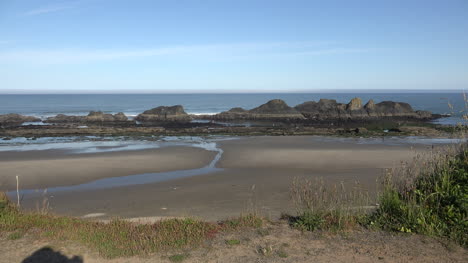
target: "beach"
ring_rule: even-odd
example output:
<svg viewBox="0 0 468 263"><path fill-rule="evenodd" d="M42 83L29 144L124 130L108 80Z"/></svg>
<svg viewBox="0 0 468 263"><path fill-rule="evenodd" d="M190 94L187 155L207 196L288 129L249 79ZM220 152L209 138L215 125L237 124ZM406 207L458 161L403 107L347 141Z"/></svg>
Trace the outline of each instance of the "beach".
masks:
<svg viewBox="0 0 468 263"><path fill-rule="evenodd" d="M16 186L15 175L20 173L20 189L41 189L36 192L22 192L22 207L31 210L38 209L46 198L51 212L82 217L88 216L106 219L115 217L132 218L146 217L155 218L192 216L207 220L214 221L254 211L271 218L277 218L284 212L295 212L294 207L290 200L289 189L294 178L323 178L327 183L361 188L371 195L375 194L378 184L378 179L386 169L398 166L402 162L411 160L415 153L432 148L428 143L399 139L385 141L379 138L353 139L313 136L261 136L257 137L239 137L216 142L218 149L222 149L222 156L210 172L174 179L170 177L178 171L196 170L210 164L218 152L195 147L177 146L143 150L85 154L72 154L57 150L12 152L2 152L1 156L10 156L0 162L4 190L14 190ZM73 186L104 179L111 181L119 177L126 177L130 183L113 187L106 187L106 181L95 189L91 187L74 188ZM131 175L164 172L171 171L154 182L133 184ZM54 191L55 187L66 187L64 191L59 188Z"/></svg>

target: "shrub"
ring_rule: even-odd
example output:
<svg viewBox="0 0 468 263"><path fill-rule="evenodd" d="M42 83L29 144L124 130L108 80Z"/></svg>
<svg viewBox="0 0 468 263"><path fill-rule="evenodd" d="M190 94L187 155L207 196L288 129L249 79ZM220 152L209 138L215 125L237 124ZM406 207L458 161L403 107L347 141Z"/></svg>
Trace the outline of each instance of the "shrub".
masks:
<svg viewBox="0 0 468 263"><path fill-rule="evenodd" d="M380 197L380 206L370 218L370 222L374 225L385 230L408 232L414 232L434 236L446 237L466 247L468 243L468 222L467 218L468 212L468 151L465 143L456 147L447 148L441 151L419 156L409 165L405 165L393 171L386 176L383 192Z"/></svg>

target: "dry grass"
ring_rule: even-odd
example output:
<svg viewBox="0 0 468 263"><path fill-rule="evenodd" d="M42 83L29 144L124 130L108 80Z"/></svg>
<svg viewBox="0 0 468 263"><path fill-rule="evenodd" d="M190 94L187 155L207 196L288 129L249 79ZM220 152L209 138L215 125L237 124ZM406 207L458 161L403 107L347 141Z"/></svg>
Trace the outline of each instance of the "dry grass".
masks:
<svg viewBox="0 0 468 263"><path fill-rule="evenodd" d="M367 209L371 203L368 194L356 183L354 187L347 189L342 185L327 185L322 178L313 180L295 178L291 187L291 197L298 211L297 216L288 218L293 226L307 231L322 230L349 230L361 226L408 233L412 232L451 239L466 247L468 243L467 235L468 231L468 146L465 142L460 144L437 148L429 152L417 154L411 162L402 162L399 167L387 170L383 178L382 188L378 197L378 206L372 212Z"/></svg>
<svg viewBox="0 0 468 263"><path fill-rule="evenodd" d="M379 199L380 205L376 212L370 217L370 224L386 230L406 232L414 232L434 236L445 237L453 240L464 246L468 246L468 240L466 234L468 230L468 146L467 143L436 149L428 153L418 155L412 162L403 164L398 168L388 172L383 183L383 190Z"/></svg>
<svg viewBox="0 0 468 263"><path fill-rule="evenodd" d="M211 223L189 218L183 219L172 219L164 220L151 224L138 224L118 219L113 220L108 223L90 221L71 217L37 213L25 213L18 210L2 193L0 201L0 231L10 233L11 238L19 238L28 231L39 238L77 241L96 251L101 255L108 258L123 257L138 255L145 255L160 251L177 250L196 247L211 239L221 232L237 231L243 229L261 227L263 220L254 215L248 215L218 223Z"/></svg>
<svg viewBox="0 0 468 263"><path fill-rule="evenodd" d="M300 228L311 231L316 229L335 230L346 230L351 229L358 225L361 218L366 212L371 202L367 191L361 187L357 181L351 188L346 189L343 182L339 185L327 185L322 178L310 180L306 179L295 178L290 189L292 200L298 212L298 217L291 217L293 225Z"/></svg>

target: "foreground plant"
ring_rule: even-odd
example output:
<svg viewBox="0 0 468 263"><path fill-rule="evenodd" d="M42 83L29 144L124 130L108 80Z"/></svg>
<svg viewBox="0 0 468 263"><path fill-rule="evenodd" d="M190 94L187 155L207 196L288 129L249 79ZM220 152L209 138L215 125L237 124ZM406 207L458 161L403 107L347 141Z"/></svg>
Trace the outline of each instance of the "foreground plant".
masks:
<svg viewBox="0 0 468 263"><path fill-rule="evenodd" d="M388 171L384 178L383 188L378 198L379 204L371 214L368 209L370 202L366 193L360 190L357 186L348 191L344 187L330 186L326 185L322 179L309 180L305 179L295 179L291 188L292 198L298 210L298 216L289 218L292 225L303 230L311 231L318 230L343 230L350 229L358 225L390 231L425 234L431 236L444 237L455 241L464 247L468 247L468 191L468 147L466 142L448 147L434 149L428 153L418 154L412 162L402 163L402 166Z"/></svg>
<svg viewBox="0 0 468 263"><path fill-rule="evenodd" d="M311 231L318 230L346 230L351 229L358 225L365 212L364 210L368 207L369 201L368 193L357 183L349 190L345 188L342 182L340 186L334 185L327 185L322 178L317 178L312 180L295 178L291 187L291 196L298 212L298 216L289 218L292 225L303 230Z"/></svg>
<svg viewBox="0 0 468 263"><path fill-rule="evenodd" d="M372 215L369 220L370 224L385 230L420 233L432 236L446 237L466 247L468 243L468 217L468 150L465 143L457 146L417 156L414 161L388 173L385 179L383 192L380 197L380 206Z"/></svg>
<svg viewBox="0 0 468 263"><path fill-rule="evenodd" d="M255 227L261 223L261 219L253 215L248 215L233 219L220 224L205 222L189 218L164 220L151 224L138 224L118 219L106 223L86 220L64 216L59 216L36 213L25 213L19 210L9 202L5 195L0 195L0 231L10 233L11 239L21 238L21 234L33 229L32 233L42 238L58 240L67 240L76 241L97 251L103 256L109 258L147 254L167 250L177 250L199 246L222 231L231 231L241 228Z"/></svg>

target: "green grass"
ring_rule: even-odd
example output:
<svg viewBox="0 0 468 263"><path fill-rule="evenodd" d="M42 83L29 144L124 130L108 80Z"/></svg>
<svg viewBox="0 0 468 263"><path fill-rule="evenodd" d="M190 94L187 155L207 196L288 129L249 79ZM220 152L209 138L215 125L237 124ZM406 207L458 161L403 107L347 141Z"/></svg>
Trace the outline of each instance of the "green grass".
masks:
<svg viewBox="0 0 468 263"><path fill-rule="evenodd" d="M283 250L279 250L277 253L277 255L281 258L287 258L289 255Z"/></svg>
<svg viewBox="0 0 468 263"><path fill-rule="evenodd" d="M181 262L188 258L190 256L187 254L174 254L176 255L169 256L168 259L172 262Z"/></svg>
<svg viewBox="0 0 468 263"><path fill-rule="evenodd" d="M292 190L292 196L299 212L297 216L288 216L287 218L292 226L305 231L326 230L340 231L352 229L357 226L361 226L396 232L415 233L450 239L465 247L468 246L468 196L468 152L466 143L431 152L425 155L419 155L410 163L404 164L401 168L392 170L385 176L382 190L378 199L379 207L372 212L350 208L366 205L361 194L348 194L336 187L329 187L321 181L301 181L293 183Z"/></svg>
<svg viewBox="0 0 468 263"><path fill-rule="evenodd" d="M23 233L22 233L18 231L19 232L14 232L9 234L7 237L9 240L15 240L19 239L23 237Z"/></svg>
<svg viewBox="0 0 468 263"><path fill-rule="evenodd" d="M246 215L241 215L240 217L227 220L220 223L224 230L237 230L245 228L260 228L263 224L263 219L259 217L254 214L248 214Z"/></svg>
<svg viewBox="0 0 468 263"><path fill-rule="evenodd" d="M215 237L217 233L253 227L261 224L262 220L254 215L247 215L221 223L210 223L189 218L183 219L172 219L164 220L151 224L138 224L118 219L106 223L91 221L65 216L59 216L35 213L24 213L15 208L4 195L0 195L0 232L13 232L9 238L14 239L20 238L22 234L34 229L31 233L41 238L60 240L69 240L78 242L96 251L101 255L108 258L124 257L149 254L159 251L190 248L200 246L206 241Z"/></svg>
<svg viewBox="0 0 468 263"><path fill-rule="evenodd" d="M240 245L241 241L240 243L240 240L234 239L229 239L231 240L226 240L225 244L226 242L226 244L231 246L236 245Z"/></svg>
<svg viewBox="0 0 468 263"><path fill-rule="evenodd" d="M291 187L291 196L298 211L298 216L285 216L288 220L290 225L303 231L327 230L336 231L340 231L351 230L358 226L361 218L365 213L360 207L368 206L369 200L367 193L357 183L349 189L345 189L344 184L338 185L327 185L321 177L314 180L296 178Z"/></svg>
<svg viewBox="0 0 468 263"><path fill-rule="evenodd" d="M436 160L429 160L424 163L426 167L414 179L413 183L404 187L393 182L387 182L383 192L380 197L380 205L376 212L370 216L370 224L384 230L406 232L413 232L433 236L444 237L455 241L466 248L468 244L468 198L468 150L463 150L455 156L446 155Z"/></svg>
<svg viewBox="0 0 468 263"><path fill-rule="evenodd" d="M171 249L179 249L198 246L211 237L220 229L217 225L190 219L174 219L161 221L153 224L148 224L140 225L121 220L113 220L108 223L92 222L69 217L62 217L49 215L31 214L27 214L12 210L0 212L0 230L5 231L26 231L32 229L39 230L38 235L45 238L51 238L59 240L70 240L77 241L97 251L105 257L112 258L118 257L152 253L157 251Z"/></svg>

